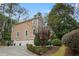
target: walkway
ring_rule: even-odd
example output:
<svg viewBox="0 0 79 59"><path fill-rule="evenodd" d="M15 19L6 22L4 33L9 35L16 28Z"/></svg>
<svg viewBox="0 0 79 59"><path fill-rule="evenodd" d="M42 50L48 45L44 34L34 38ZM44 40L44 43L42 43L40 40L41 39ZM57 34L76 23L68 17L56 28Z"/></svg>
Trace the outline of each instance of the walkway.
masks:
<svg viewBox="0 0 79 59"><path fill-rule="evenodd" d="M49 55L58 56L64 56L65 54L66 47L64 45L60 47L55 53Z"/></svg>

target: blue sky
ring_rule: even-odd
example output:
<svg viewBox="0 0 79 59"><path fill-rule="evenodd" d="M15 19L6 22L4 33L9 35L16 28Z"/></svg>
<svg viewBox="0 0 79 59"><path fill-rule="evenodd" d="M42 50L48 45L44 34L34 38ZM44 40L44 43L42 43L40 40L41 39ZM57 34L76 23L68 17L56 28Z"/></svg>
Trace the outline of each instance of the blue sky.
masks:
<svg viewBox="0 0 79 59"><path fill-rule="evenodd" d="M29 11L29 18L33 17L33 14L34 16L37 12L41 12L43 16L45 13L49 13L51 9L52 9L55 4L51 3L22 3L19 5L25 8L25 9Z"/></svg>

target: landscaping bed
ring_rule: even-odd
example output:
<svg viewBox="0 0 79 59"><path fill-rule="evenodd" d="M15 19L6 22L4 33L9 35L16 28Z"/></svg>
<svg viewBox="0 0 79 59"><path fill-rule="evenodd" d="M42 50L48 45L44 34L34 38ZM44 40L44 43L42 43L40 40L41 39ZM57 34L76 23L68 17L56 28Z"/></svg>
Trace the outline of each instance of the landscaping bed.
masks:
<svg viewBox="0 0 79 59"><path fill-rule="evenodd" d="M63 45L61 46L51 46L53 47L47 46L43 47L39 46L34 46L31 44L27 44L27 49L34 53L38 55L47 56L74 56L74 53L67 47Z"/></svg>
<svg viewBox="0 0 79 59"><path fill-rule="evenodd" d="M74 52L68 47L67 47L63 45L61 46L54 46L50 49L44 54L42 55L45 56L75 56ZM78 55L77 54L77 56L78 56Z"/></svg>
<svg viewBox="0 0 79 59"><path fill-rule="evenodd" d="M47 51L47 52L42 55L44 56L50 56L51 54L56 52L60 47L61 46L53 46L52 48Z"/></svg>
<svg viewBox="0 0 79 59"><path fill-rule="evenodd" d="M45 53L50 49L52 48L48 47L44 47L38 46L34 46L31 44L27 44L27 49L34 53L39 55L43 55Z"/></svg>

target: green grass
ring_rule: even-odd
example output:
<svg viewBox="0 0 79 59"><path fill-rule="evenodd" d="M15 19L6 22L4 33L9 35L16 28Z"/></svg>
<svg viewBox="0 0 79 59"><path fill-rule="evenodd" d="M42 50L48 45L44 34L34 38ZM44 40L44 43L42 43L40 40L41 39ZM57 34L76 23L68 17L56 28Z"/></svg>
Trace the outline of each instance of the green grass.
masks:
<svg viewBox="0 0 79 59"><path fill-rule="evenodd" d="M64 56L66 48L63 44L55 53L49 54L52 56Z"/></svg>

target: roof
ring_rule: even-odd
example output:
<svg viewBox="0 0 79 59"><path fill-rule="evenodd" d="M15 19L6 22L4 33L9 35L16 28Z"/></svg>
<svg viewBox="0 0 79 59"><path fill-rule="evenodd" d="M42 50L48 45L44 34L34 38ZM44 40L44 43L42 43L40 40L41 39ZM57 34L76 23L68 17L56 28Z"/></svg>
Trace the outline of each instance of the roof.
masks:
<svg viewBox="0 0 79 59"><path fill-rule="evenodd" d="M22 22L18 23L14 25L12 26L14 26L27 22L40 18L38 17L34 18L36 17L29 19Z"/></svg>

